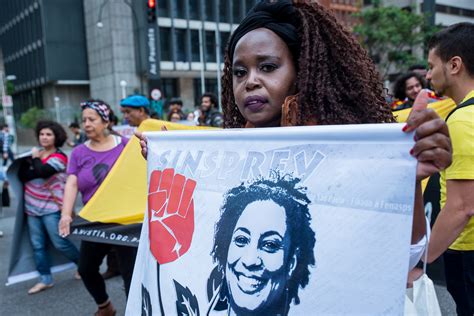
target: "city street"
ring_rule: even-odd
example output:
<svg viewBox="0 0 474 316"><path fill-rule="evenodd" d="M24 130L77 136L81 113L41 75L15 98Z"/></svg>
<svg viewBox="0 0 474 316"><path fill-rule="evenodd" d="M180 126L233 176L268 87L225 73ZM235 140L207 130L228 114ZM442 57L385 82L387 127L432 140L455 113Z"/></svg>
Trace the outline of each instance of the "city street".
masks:
<svg viewBox="0 0 474 316"><path fill-rule="evenodd" d="M92 298L88 293L80 280L74 280L74 270L65 271L54 275L55 283L54 287L46 291L33 295L28 295L27 292L38 280L32 280L21 283L5 286L7 276L14 222L14 207L8 207L0 211L0 229L4 234L0 239L0 315L22 316L33 315L37 316L44 315L66 315L70 316L81 315L93 315L96 310L96 306ZM107 289L109 295L117 311L117 315L124 315L126 300L122 284L123 284L121 277L116 277L106 281ZM16 198L12 197L12 206L16 203ZM105 271L105 265L102 265L102 271Z"/></svg>

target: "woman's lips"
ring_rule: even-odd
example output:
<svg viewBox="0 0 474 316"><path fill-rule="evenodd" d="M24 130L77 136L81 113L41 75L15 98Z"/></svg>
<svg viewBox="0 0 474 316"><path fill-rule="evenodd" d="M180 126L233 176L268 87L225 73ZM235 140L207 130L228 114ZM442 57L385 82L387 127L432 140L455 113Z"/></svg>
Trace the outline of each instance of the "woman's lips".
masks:
<svg viewBox="0 0 474 316"><path fill-rule="evenodd" d="M238 281L238 285L239 287L244 293L249 294L253 294L260 291L264 287L266 283L264 279L258 277L252 276L246 276L240 273L236 274Z"/></svg>
<svg viewBox="0 0 474 316"><path fill-rule="evenodd" d="M261 110L265 105L269 101L265 98L260 96L250 96L245 99L245 103L244 104L246 108L253 112L257 112Z"/></svg>

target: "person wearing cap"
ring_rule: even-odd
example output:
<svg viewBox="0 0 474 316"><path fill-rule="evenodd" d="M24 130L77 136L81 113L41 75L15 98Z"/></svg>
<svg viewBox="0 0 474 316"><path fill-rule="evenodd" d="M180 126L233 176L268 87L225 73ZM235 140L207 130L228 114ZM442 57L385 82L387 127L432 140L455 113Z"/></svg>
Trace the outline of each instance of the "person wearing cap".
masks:
<svg viewBox="0 0 474 316"><path fill-rule="evenodd" d="M120 103L121 109L120 109L123 116L130 126L138 127L142 122L150 117L150 112L149 110L150 104L149 100L145 97L141 95L131 95L124 99L122 99Z"/></svg>

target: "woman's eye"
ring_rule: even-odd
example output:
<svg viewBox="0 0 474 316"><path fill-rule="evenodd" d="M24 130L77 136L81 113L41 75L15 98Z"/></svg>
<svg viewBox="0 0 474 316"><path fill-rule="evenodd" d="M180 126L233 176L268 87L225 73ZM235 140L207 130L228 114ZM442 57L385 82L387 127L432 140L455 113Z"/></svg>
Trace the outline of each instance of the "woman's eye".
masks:
<svg viewBox="0 0 474 316"><path fill-rule="evenodd" d="M282 248L282 246L281 242L277 241L264 241L262 244L262 249L267 252L271 253L275 253L276 252Z"/></svg>
<svg viewBox="0 0 474 316"><path fill-rule="evenodd" d="M245 76L246 72L245 70L241 69L236 69L233 71L233 75L237 77L241 77Z"/></svg>
<svg viewBox="0 0 474 316"><path fill-rule="evenodd" d="M234 239L234 241L235 245L239 247L243 247L249 243L249 239L247 237L243 236L236 236Z"/></svg>
<svg viewBox="0 0 474 316"><path fill-rule="evenodd" d="M261 71L266 72L271 72L275 70L276 68L277 70L277 66L273 64L264 64L260 67Z"/></svg>

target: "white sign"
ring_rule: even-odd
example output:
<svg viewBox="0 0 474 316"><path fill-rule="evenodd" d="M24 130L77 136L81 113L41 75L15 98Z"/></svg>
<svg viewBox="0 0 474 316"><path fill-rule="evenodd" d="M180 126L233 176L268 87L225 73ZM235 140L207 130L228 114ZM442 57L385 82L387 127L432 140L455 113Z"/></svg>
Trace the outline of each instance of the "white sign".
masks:
<svg viewBox="0 0 474 316"><path fill-rule="evenodd" d="M129 125L116 125L118 126L113 126L113 130L122 136L126 137L127 138L132 138L137 128Z"/></svg>
<svg viewBox="0 0 474 316"><path fill-rule="evenodd" d="M148 210L145 216L126 313L130 315L245 315L403 315L409 259L416 165L416 160L409 155L413 142L412 136L402 132L400 123L350 126L322 126L212 131L175 131L148 133Z"/></svg>
<svg viewBox="0 0 474 316"><path fill-rule="evenodd" d="M2 100L2 105L5 106L13 106L13 103L12 96L8 95L3 95Z"/></svg>
<svg viewBox="0 0 474 316"><path fill-rule="evenodd" d="M158 89L154 89L151 91L151 95L152 99L157 101L160 100L160 99L162 95L161 91Z"/></svg>

